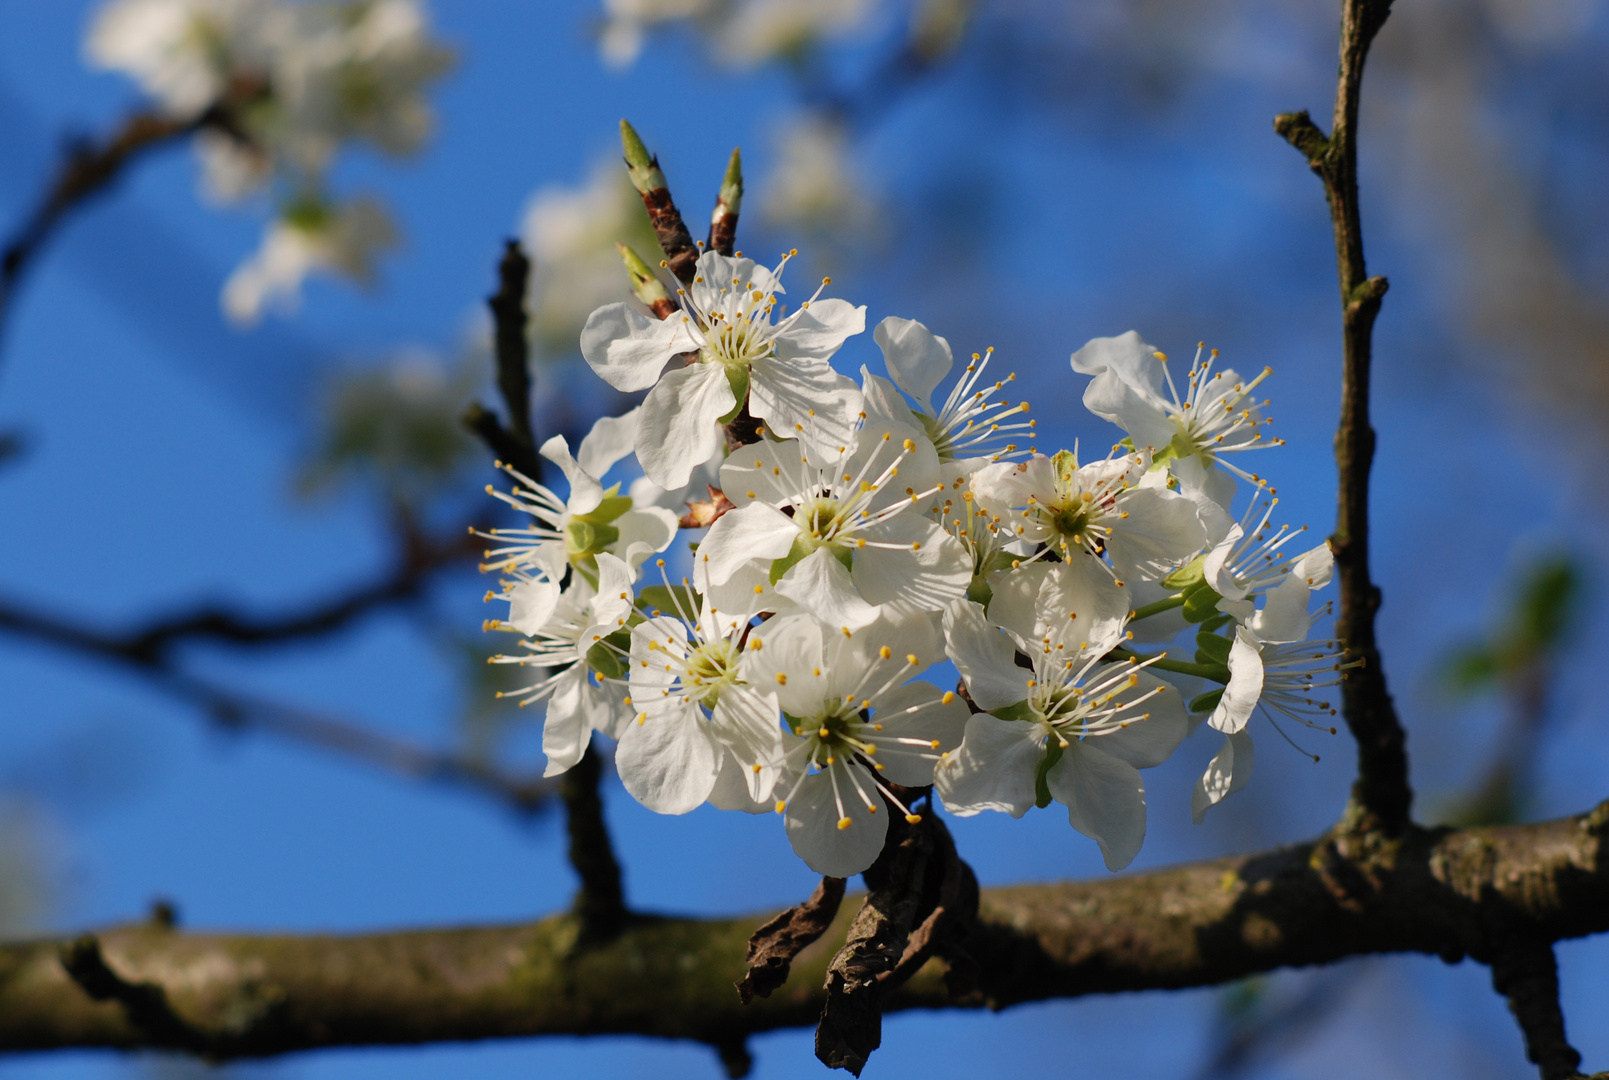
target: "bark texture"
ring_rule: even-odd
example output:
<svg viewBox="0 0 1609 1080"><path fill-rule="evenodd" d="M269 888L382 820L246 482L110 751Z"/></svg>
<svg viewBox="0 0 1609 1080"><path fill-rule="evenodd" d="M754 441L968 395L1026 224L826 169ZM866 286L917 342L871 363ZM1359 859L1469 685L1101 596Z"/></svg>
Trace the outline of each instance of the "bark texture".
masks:
<svg viewBox="0 0 1609 1080"><path fill-rule="evenodd" d="M279 1054L321 1047L399 1044L554 1034L638 1034L732 1046L756 1031L814 1025L822 1010L828 963L844 941L858 904L846 904L825 936L798 955L789 982L770 997L742 1005L732 983L744 973L749 936L763 916L721 921L634 915L615 938L589 945L574 914L518 925L343 936L273 936L185 933L154 924L111 928L97 934L93 957L83 937L0 946L0 1051L179 1045L217 1058ZM1405 829L1397 837L1339 829L1308 843L1137 875L1084 882L985 890L971 940L976 990L956 998L946 986L943 960L933 960L888 996L883 1008L992 1007L1089 994L1211 985L1282 967L1328 963L1355 955L1407 952L1493 961L1519 941L1537 945L1609 930L1609 802L1584 815L1533 825L1454 830Z"/></svg>

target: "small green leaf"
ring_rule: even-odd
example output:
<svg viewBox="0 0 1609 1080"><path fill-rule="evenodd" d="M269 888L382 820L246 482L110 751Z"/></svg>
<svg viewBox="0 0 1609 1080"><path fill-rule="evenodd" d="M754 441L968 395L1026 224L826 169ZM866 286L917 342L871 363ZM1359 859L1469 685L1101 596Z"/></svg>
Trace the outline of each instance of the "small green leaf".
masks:
<svg viewBox="0 0 1609 1080"><path fill-rule="evenodd" d="M1216 709L1224 692L1224 688L1218 688L1200 695L1190 701L1187 706L1189 711L1193 713L1206 713Z"/></svg>
<svg viewBox="0 0 1609 1080"><path fill-rule="evenodd" d="M650 612L656 610L670 615L682 614L696 618L701 610L701 595L688 586L676 586L656 585L642 588L637 595L636 604L641 610Z"/></svg>
<svg viewBox="0 0 1609 1080"><path fill-rule="evenodd" d="M1230 639L1213 633L1201 632L1197 634L1198 661L1204 663L1228 664L1232 643Z"/></svg>
<svg viewBox="0 0 1609 1080"><path fill-rule="evenodd" d="M1201 623L1218 614L1217 604L1221 599L1221 595L1203 582L1187 595L1181 612L1188 623Z"/></svg>

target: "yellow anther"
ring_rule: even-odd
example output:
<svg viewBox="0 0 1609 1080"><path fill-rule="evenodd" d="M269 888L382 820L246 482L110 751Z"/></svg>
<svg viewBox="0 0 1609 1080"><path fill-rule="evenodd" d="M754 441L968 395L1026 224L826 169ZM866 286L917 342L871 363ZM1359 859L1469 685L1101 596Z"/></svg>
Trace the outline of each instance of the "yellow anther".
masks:
<svg viewBox="0 0 1609 1080"><path fill-rule="evenodd" d="M891 649L887 646L883 646L879 651L880 657L885 660L890 659L892 655Z"/></svg>
<svg viewBox="0 0 1609 1080"><path fill-rule="evenodd" d="M952 703L955 699L955 692L947 691L941 696L941 704L947 705Z"/></svg>
<svg viewBox="0 0 1609 1080"><path fill-rule="evenodd" d="M846 830L852 825L852 819L846 816L840 819L837 824L837 828L840 830Z"/></svg>
<svg viewBox="0 0 1609 1080"><path fill-rule="evenodd" d="M785 673L780 672L776 674L776 680L779 685L786 685L787 681L787 677Z"/></svg>

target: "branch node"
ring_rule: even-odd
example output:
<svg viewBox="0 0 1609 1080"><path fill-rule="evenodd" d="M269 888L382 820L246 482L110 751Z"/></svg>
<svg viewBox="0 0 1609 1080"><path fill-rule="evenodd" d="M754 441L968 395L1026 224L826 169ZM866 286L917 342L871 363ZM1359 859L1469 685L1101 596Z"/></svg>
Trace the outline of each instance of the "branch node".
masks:
<svg viewBox="0 0 1609 1080"><path fill-rule="evenodd" d="M205 1050L210 1041L174 1013L161 986L153 983L131 983L114 971L106 962L98 938L91 934L85 934L63 945L59 953L60 963L66 973L94 1001L115 1001L121 1005L128 1021L147 1035L154 1044L198 1051Z"/></svg>
<svg viewBox="0 0 1609 1080"><path fill-rule="evenodd" d="M1274 130L1302 154L1316 171L1322 169L1332 146L1331 141L1313 121L1306 109L1295 112L1280 114L1274 118Z"/></svg>
<svg viewBox="0 0 1609 1080"><path fill-rule="evenodd" d="M726 1076L731 1080L742 1080L752 1072L754 1062L752 1054L748 1047L746 1038L741 1035L722 1039L711 1044L717 1055Z"/></svg>

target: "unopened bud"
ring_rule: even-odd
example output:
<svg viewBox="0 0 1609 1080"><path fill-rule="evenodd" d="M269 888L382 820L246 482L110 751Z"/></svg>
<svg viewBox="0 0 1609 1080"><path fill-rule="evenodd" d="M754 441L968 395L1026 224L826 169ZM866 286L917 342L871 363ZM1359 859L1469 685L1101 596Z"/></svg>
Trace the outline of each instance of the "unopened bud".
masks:
<svg viewBox="0 0 1609 1080"><path fill-rule="evenodd" d="M621 141L630 178L637 191L641 194L666 188L667 184L656 158L651 155L635 130L626 119L621 119L620 124Z"/></svg>

